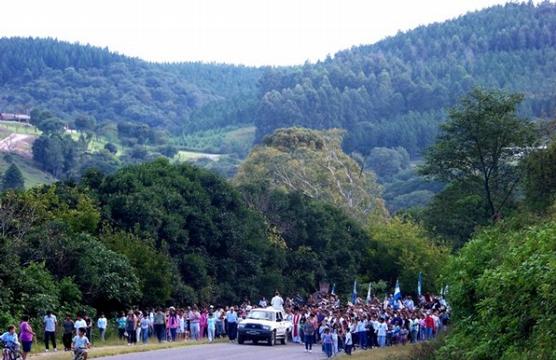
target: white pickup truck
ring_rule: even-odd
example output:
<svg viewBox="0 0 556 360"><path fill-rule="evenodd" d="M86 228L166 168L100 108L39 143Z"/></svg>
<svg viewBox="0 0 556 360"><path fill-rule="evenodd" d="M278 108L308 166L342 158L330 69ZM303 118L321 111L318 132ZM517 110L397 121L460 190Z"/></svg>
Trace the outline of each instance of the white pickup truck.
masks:
<svg viewBox="0 0 556 360"><path fill-rule="evenodd" d="M251 310L246 318L238 324L238 344L243 344L247 339L255 343L259 341L265 341L271 346L276 344L279 339L282 344L286 344L293 328L291 321L287 321L284 313L280 310L270 307L264 309L260 308Z"/></svg>

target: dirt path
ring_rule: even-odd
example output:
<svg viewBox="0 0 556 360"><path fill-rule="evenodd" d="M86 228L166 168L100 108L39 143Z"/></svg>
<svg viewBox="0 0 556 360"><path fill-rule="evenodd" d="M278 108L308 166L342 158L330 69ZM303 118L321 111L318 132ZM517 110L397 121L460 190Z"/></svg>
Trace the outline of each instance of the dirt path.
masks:
<svg viewBox="0 0 556 360"><path fill-rule="evenodd" d="M0 152L25 152L29 146L30 140L34 137L33 135L13 133L8 136L0 141Z"/></svg>

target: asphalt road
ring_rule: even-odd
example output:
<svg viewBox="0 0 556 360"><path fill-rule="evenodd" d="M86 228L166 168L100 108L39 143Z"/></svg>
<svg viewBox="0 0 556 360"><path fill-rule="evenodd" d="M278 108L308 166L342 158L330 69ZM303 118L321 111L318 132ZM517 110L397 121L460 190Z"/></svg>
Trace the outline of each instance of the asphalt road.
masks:
<svg viewBox="0 0 556 360"><path fill-rule="evenodd" d="M102 360L145 360L149 359L174 360L194 359L207 360L301 360L314 360L326 358L321 351L321 345L315 345L312 353L304 353L304 346L298 344L278 345L271 347L264 345L254 345L247 343L243 345L227 344L198 345L174 349L161 350L98 358Z"/></svg>

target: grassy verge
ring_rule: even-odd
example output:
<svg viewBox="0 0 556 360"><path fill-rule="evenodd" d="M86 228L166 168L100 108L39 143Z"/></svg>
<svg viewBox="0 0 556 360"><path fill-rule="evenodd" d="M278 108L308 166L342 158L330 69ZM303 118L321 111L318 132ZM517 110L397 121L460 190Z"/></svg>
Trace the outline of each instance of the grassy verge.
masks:
<svg viewBox="0 0 556 360"><path fill-rule="evenodd" d="M403 359L410 356L411 352L415 349L415 345L402 345L398 346L395 346L378 349L373 349L365 351L356 351L352 353L351 359L358 360L364 360L368 359L377 360L384 360Z"/></svg>
<svg viewBox="0 0 556 360"><path fill-rule="evenodd" d="M118 345L110 344L110 342L106 342L105 344L94 346L89 350L89 358L95 358L107 356L121 355L125 354L158 350L178 348L195 345L208 344L206 340L204 341L195 342L189 341L181 341L170 343L152 343L144 345L140 344L133 346L121 345L121 341ZM32 354L31 358L50 360L66 360L72 358L72 353L60 351L56 353L38 353ZM38 343L37 349L44 349Z"/></svg>

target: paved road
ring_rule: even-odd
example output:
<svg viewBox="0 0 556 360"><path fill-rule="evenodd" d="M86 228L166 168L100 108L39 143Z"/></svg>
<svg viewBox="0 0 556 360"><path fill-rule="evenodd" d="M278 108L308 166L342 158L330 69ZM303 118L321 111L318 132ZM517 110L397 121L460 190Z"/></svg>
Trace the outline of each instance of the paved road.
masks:
<svg viewBox="0 0 556 360"><path fill-rule="evenodd" d="M264 345L255 345L247 344L243 345L231 344L213 344L211 345L198 345L181 348L130 354L99 358L102 360L148 360L152 359L175 360L193 359L208 360L300 360L316 360L325 358L320 350L320 345L316 346L312 353L304 353L304 346L291 344L287 345L278 345L271 347Z"/></svg>

